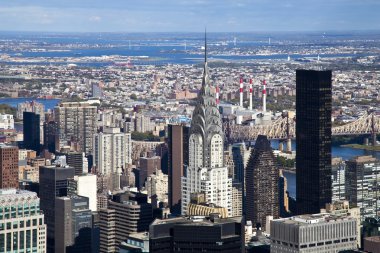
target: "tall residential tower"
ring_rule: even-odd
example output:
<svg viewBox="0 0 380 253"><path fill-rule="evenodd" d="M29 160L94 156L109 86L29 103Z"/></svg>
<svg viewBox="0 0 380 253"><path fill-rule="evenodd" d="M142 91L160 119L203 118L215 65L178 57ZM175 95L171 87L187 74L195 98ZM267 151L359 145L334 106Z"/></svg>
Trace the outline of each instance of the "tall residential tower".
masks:
<svg viewBox="0 0 380 253"><path fill-rule="evenodd" d="M297 210L298 214L308 214L319 213L320 209L325 207L327 203L331 202L332 194L331 183L331 121L332 99L332 71L297 70L296 75L296 90L297 94L296 105L296 143L297 149L296 164L297 178L296 176L297 196Z"/></svg>

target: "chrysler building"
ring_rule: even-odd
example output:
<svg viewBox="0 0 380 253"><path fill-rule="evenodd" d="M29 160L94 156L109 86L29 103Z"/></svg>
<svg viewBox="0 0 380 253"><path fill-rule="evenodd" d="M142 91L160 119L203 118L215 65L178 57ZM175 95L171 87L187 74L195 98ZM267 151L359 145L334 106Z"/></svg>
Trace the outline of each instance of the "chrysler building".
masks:
<svg viewBox="0 0 380 253"><path fill-rule="evenodd" d="M182 179L181 185L182 193L182 215L187 215L187 208L191 198L191 193L204 193L207 202L227 209L229 215L231 215L232 203L231 199L232 189L232 179L228 177L228 169L224 165L223 157L224 149L224 136L221 118L216 102L215 93L210 84L210 80L207 62L207 45L205 41L205 59L202 84L202 87L197 99L197 104L193 113L189 141L189 164L186 170L186 174Z"/></svg>

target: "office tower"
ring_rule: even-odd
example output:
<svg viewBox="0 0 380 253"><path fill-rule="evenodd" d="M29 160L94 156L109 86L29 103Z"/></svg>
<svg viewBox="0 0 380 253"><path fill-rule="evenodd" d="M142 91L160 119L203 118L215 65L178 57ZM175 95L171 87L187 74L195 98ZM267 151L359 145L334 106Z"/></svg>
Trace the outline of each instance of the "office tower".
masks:
<svg viewBox="0 0 380 253"><path fill-rule="evenodd" d="M181 214L186 215L187 211L187 207L190 202L191 193L206 193L206 201L215 205L227 208L229 215L232 213L231 193L232 195L232 179L228 177L228 168L224 166L224 136L220 114L216 104L214 92L210 85L209 73L207 65L207 60L205 59L204 69L203 74L202 87L199 93L197 103L193 113L189 141L189 163L186 169L186 175L182 177L182 186L181 184L182 199Z"/></svg>
<svg viewBox="0 0 380 253"><path fill-rule="evenodd" d="M331 129L332 83L332 71L297 70L296 75L296 91L297 95L296 104L296 143L297 149L296 164L297 178L296 176L297 197L297 210L298 214L307 214L318 213L321 208L331 201L332 194L331 185Z"/></svg>
<svg viewBox="0 0 380 253"><path fill-rule="evenodd" d="M60 197L67 196L68 188L68 179L74 177L75 173L74 168L66 166L64 167L54 165L50 166L40 166L39 179L40 186L39 189L39 196L41 200L41 209L45 215L45 219L47 227L47 253L54 252L54 247L55 243L54 239L55 231L55 198Z"/></svg>
<svg viewBox="0 0 380 253"><path fill-rule="evenodd" d="M270 251L272 253L297 252L320 253L341 252L347 250L353 250L357 249L356 243L357 237L357 228L356 219L352 217L341 217L328 214L316 214L312 215L303 215L271 221L271 239L272 241Z"/></svg>
<svg viewBox="0 0 380 253"><path fill-rule="evenodd" d="M135 125L134 130L141 133L150 132L154 130L155 124L156 123L152 122L150 117L142 114L136 114L135 119Z"/></svg>
<svg viewBox="0 0 380 253"><path fill-rule="evenodd" d="M168 203L168 175L164 174L161 170L156 170L155 173L148 176L146 181L145 188L146 189L148 194L148 198L151 199L154 197L157 201L158 202Z"/></svg>
<svg viewBox="0 0 380 253"><path fill-rule="evenodd" d="M103 174L105 175L114 173L120 175L125 168L127 164L131 164L131 137L129 133L124 133L120 132L120 128L107 128L102 132L94 135L93 144L94 165L96 168L97 173Z"/></svg>
<svg viewBox="0 0 380 253"><path fill-rule="evenodd" d="M0 248L0 252L31 252L46 253L46 226L44 222L44 215L40 210L40 200L34 192L12 189L0 189Z"/></svg>
<svg viewBox="0 0 380 253"><path fill-rule="evenodd" d="M289 213L289 200L287 192L287 181L286 177L284 177L282 170L280 170L279 179L279 195L278 193L279 199L279 206L280 214L279 212L280 217L287 217Z"/></svg>
<svg viewBox="0 0 380 253"><path fill-rule="evenodd" d="M23 113L26 112L32 112L36 114L40 115L40 121L41 123L44 122L45 118L45 109L43 104L36 101L26 101L28 102L20 103L17 106L17 115L16 115L18 119L23 120Z"/></svg>
<svg viewBox="0 0 380 253"><path fill-rule="evenodd" d="M68 197L57 197L55 200L55 207L56 205L55 214L55 253L86 252L91 252L92 246L92 216L91 211L89 208L89 201L86 197L75 195Z"/></svg>
<svg viewBox="0 0 380 253"><path fill-rule="evenodd" d="M380 215L380 198L378 194L380 190L380 185L379 181L380 175L380 162L375 158L371 156L360 156L350 160L346 162L346 171L345 175L346 181L346 198L350 203L351 206L355 206L360 208L361 218L362 223L366 218L373 218Z"/></svg>
<svg viewBox="0 0 380 253"><path fill-rule="evenodd" d="M342 201L346 199L345 192L345 169L346 165L342 158L333 158L332 161L332 201L330 202L334 203L336 201Z"/></svg>
<svg viewBox="0 0 380 253"><path fill-rule="evenodd" d="M136 252L143 253L149 253L149 233L147 232L142 232L138 233L133 233L128 235L125 241L121 243L119 253L132 253Z"/></svg>
<svg viewBox="0 0 380 253"><path fill-rule="evenodd" d="M232 185L232 212L231 217L235 217L242 216L243 214L243 183L237 182L233 182Z"/></svg>
<svg viewBox="0 0 380 253"><path fill-rule="evenodd" d="M0 187L1 189L12 188L19 188L18 177L18 148L13 146L7 146L3 144L0 144Z"/></svg>
<svg viewBox="0 0 380 253"><path fill-rule="evenodd" d="M24 112L23 114L24 122L23 127L24 143L24 147L27 149L31 149L37 151L37 154L41 153L40 152L40 115L32 112Z"/></svg>
<svg viewBox="0 0 380 253"><path fill-rule="evenodd" d="M127 237L130 233L148 231L149 225L153 219L152 205L147 202L147 195L141 193L129 192L126 192L114 195L113 200L109 200L107 209L99 209L100 225L99 223L100 231L100 253L106 253L119 252L118 249L120 245Z"/></svg>
<svg viewBox="0 0 380 253"><path fill-rule="evenodd" d="M75 175L81 175L85 173L88 173L88 161L85 155L86 154L82 152L78 152L70 151L68 152L62 153L58 153L58 155L65 156L67 165L74 168L75 170Z"/></svg>
<svg viewBox="0 0 380 253"><path fill-rule="evenodd" d="M57 149L56 144L56 138L58 137L57 124L57 123L53 121L48 121L50 122L44 122L43 125L43 135L44 149L48 150L51 153L55 153Z"/></svg>
<svg viewBox="0 0 380 253"><path fill-rule="evenodd" d="M232 152L234 164L234 175L233 179L237 181L238 182L244 182L245 173L245 169L247 165L249 159L250 153L250 149L247 149L245 143L237 143L232 145Z"/></svg>
<svg viewBox="0 0 380 253"><path fill-rule="evenodd" d="M186 252L203 252L238 253L245 252L244 243L244 224L242 224L242 218L232 218L222 219L213 216L209 219L198 220L200 219L175 218L160 220L156 220L151 224L149 229L150 245L150 253L163 253Z"/></svg>
<svg viewBox="0 0 380 253"><path fill-rule="evenodd" d="M360 208L356 207L352 208L350 208L349 203L348 201L337 201L330 204L326 204L326 208L325 209L321 209L321 213L328 213L333 216L338 217L344 218L347 217L351 217L355 219L357 228L356 229L357 234L356 239L356 243L358 248L361 248L361 223Z"/></svg>
<svg viewBox="0 0 380 253"><path fill-rule="evenodd" d="M161 170L161 158L158 156L154 156L152 157L141 157L139 161L139 173L138 188L142 189L148 176L153 174L156 171Z"/></svg>
<svg viewBox="0 0 380 253"><path fill-rule="evenodd" d="M97 176L92 174L82 174L84 175L75 176L72 178L68 179L68 196L77 195L83 196L88 198L89 200L89 209L94 212L98 211L97 210Z"/></svg>
<svg viewBox="0 0 380 253"><path fill-rule="evenodd" d="M78 151L84 152L87 154L92 152L93 136L97 130L97 107L89 104L88 102L66 102L60 104L54 108L55 122L57 122L57 126L58 136L56 145L59 149L69 144L69 143L78 145Z"/></svg>
<svg viewBox="0 0 380 253"><path fill-rule="evenodd" d="M14 120L13 115L9 114L4 114L0 113L0 129L14 129Z"/></svg>
<svg viewBox="0 0 380 253"><path fill-rule="evenodd" d="M278 186L279 178L279 172L273 152L269 141L266 136L259 135L257 139L253 150L252 151L246 170L246 208L245 212L247 220L251 220L254 225L259 223L264 229L266 225L266 216L273 216L276 220L279 216L279 190Z"/></svg>
<svg viewBox="0 0 380 253"><path fill-rule="evenodd" d="M189 154L188 150L189 146L188 139L189 141L189 133L190 127L183 125L168 125L168 150L169 148L168 157L168 178L169 188L168 192L169 196L169 204L172 213L176 214L180 214L181 210L181 178L184 174L185 168L188 164Z"/></svg>

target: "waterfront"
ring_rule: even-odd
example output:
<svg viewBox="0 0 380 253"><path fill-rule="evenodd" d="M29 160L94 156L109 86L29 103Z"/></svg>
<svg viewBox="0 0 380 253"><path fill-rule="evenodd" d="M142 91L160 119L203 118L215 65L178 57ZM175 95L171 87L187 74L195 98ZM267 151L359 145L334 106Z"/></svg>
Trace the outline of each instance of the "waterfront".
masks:
<svg viewBox="0 0 380 253"><path fill-rule="evenodd" d="M59 99L45 99L27 98L0 98L0 104L6 104L12 107L17 108L17 106L20 102L21 103L29 101L36 101L43 104L45 106L45 110L50 110L54 108L58 103L61 100Z"/></svg>

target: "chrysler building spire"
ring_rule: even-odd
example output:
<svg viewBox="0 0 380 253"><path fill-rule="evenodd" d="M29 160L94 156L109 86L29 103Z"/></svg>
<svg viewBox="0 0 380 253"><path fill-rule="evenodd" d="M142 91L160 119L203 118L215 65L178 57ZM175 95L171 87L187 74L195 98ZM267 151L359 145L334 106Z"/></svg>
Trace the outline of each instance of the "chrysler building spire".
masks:
<svg viewBox="0 0 380 253"><path fill-rule="evenodd" d="M231 201L232 179L228 178L228 169L224 165L224 136L221 118L215 99L215 92L211 88L207 60L207 39L205 30L205 58L202 82L202 86L198 96L197 104L193 112L189 141L189 161L186 176L182 177L182 214L186 216L192 193L206 193L206 202L225 208L230 216L232 206Z"/></svg>

